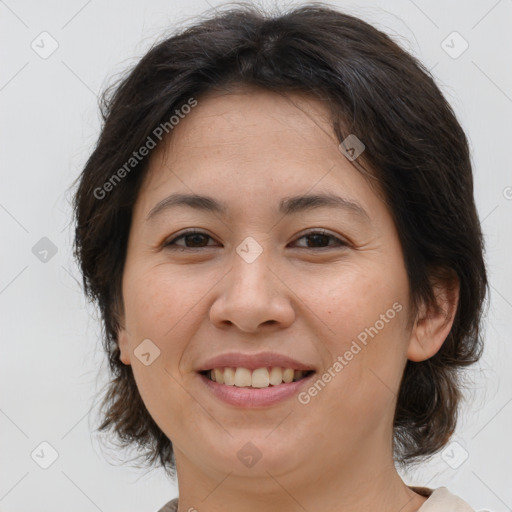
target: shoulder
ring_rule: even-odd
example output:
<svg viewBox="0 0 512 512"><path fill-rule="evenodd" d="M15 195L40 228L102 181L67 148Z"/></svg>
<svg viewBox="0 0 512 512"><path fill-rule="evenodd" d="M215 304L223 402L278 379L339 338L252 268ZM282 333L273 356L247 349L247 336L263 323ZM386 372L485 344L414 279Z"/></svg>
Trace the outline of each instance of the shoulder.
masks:
<svg viewBox="0 0 512 512"><path fill-rule="evenodd" d="M417 512L475 512L473 508L466 502L459 497L450 492L446 487L440 487L436 489L432 489L421 487L414 487L410 486L410 488L419 494L428 498Z"/></svg>
<svg viewBox="0 0 512 512"><path fill-rule="evenodd" d="M174 499L165 504L163 507L158 510L158 512L177 512L178 508L178 498L174 498Z"/></svg>
<svg viewBox="0 0 512 512"><path fill-rule="evenodd" d="M418 511L419 512L476 512L466 502L459 497L453 494L445 487L440 487L436 489L431 489L423 487L416 487L410 486L410 488L419 494L428 498ZM158 512L177 512L178 508L178 498L175 498L164 505Z"/></svg>

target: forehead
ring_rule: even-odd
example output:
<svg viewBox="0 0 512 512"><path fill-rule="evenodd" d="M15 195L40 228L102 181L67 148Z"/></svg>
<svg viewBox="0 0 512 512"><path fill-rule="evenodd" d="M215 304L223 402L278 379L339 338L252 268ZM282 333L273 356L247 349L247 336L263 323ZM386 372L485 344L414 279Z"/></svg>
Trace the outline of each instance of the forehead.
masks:
<svg viewBox="0 0 512 512"><path fill-rule="evenodd" d="M200 172L206 173L209 181L229 175L232 180L248 169L253 169L253 182L245 185L254 186L269 174L262 171L274 171L271 177L277 179L278 174L305 185L320 174L326 174L333 165L347 165L340 152L327 105L307 95L294 93L280 94L243 85L233 91L212 91L197 99L197 106L180 120L167 137L152 153L146 182L150 177L154 185L168 178L161 170L178 171L186 166L189 177Z"/></svg>
<svg viewBox="0 0 512 512"><path fill-rule="evenodd" d="M323 103L295 95L291 99L272 93L252 94L219 94L197 99L198 105L177 124L168 138L151 155L149 167L134 205L132 230L142 237L146 233L163 233L175 224L220 222L231 231L241 233L248 228L268 232L276 225L283 230L299 222L335 225L351 230L366 239L386 239L386 244L393 242L397 235L394 220L381 192L341 153L328 112Z"/></svg>
<svg viewBox="0 0 512 512"><path fill-rule="evenodd" d="M239 92L231 93L211 93L207 96L200 98L194 111L183 119L171 139L170 148L175 150L180 148L195 147L199 144L204 148L215 150L217 154L236 154L257 156L259 161L266 156L259 151L263 146L276 153L289 147L301 146L305 150L336 145L336 139L330 127L329 117L324 105L317 100L299 95L283 95L266 91L250 89L244 89Z"/></svg>
<svg viewBox="0 0 512 512"><path fill-rule="evenodd" d="M233 92L211 92L197 99L197 106L180 120L168 137L151 155L149 167L139 194L136 207L146 218L157 204L175 192L213 197L227 205L231 216L246 215L249 210L259 215L266 207L274 216L285 198L309 194L335 194L359 205L365 211L382 210L382 204L363 176L341 152L333 128L329 110L323 102L303 94L280 94L247 87Z"/></svg>

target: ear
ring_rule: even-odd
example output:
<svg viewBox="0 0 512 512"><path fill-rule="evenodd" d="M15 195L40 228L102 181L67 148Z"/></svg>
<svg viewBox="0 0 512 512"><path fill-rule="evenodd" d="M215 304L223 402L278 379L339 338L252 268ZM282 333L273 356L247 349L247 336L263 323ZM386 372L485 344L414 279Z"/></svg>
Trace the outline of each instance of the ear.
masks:
<svg viewBox="0 0 512 512"><path fill-rule="evenodd" d="M123 364L127 365L131 365L130 352L130 336L128 331L125 326L125 318L124 309L123 305L116 303L112 313L117 320L118 329L117 330L117 340L120 353L119 359Z"/></svg>
<svg viewBox="0 0 512 512"><path fill-rule="evenodd" d="M129 335L124 327L120 327L117 334L118 344L120 352L120 361L126 365L131 365L130 352Z"/></svg>
<svg viewBox="0 0 512 512"><path fill-rule="evenodd" d="M437 353L446 339L452 327L457 309L459 298L460 284L458 278L452 275L451 277L443 280L437 280L433 285L433 289L436 300L436 305L428 307L424 304L421 304L412 330L407 354L407 358L412 361L419 362L430 358Z"/></svg>

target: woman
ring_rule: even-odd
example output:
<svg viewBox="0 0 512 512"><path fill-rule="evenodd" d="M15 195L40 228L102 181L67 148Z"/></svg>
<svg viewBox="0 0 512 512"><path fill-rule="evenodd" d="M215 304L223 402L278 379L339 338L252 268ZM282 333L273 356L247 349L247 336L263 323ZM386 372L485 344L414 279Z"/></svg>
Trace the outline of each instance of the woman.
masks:
<svg viewBox="0 0 512 512"><path fill-rule="evenodd" d="M154 46L105 101L102 135L81 176L75 198L76 229L75 250L83 273L86 292L99 303L105 330L105 344L114 378L105 397L102 430L113 430L125 444L146 448L145 457L178 478L179 496L160 511L295 510L471 511L471 507L444 487L433 489L405 485L395 468L425 459L445 447L454 431L460 395L459 369L477 361L482 351L480 316L487 287L482 238L473 196L472 172L466 136L445 99L422 64L369 24L320 4L311 4L274 17L250 7L240 7L203 21Z"/></svg>

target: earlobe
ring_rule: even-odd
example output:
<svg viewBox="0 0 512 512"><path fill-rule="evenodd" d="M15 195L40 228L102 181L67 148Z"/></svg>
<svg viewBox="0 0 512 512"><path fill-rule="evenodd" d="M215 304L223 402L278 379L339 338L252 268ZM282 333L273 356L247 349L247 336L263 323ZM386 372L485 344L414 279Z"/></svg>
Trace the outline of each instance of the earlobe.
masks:
<svg viewBox="0 0 512 512"><path fill-rule="evenodd" d="M407 355L408 359L416 362L423 361L430 358L436 354L443 344L451 330L456 313L458 304L460 287L458 279L455 277L442 283L438 283L433 286L437 307L431 306L427 307L424 303L420 307L412 330Z"/></svg>

